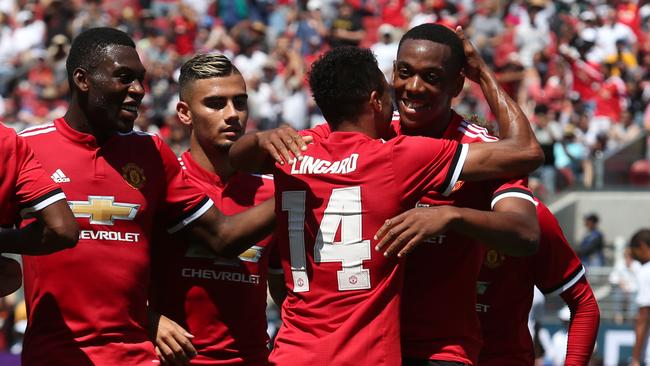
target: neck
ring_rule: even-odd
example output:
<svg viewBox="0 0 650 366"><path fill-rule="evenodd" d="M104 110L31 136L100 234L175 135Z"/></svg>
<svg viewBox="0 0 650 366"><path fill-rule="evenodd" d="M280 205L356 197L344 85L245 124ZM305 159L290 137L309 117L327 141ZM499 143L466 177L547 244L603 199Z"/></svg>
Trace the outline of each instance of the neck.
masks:
<svg viewBox="0 0 650 366"><path fill-rule="evenodd" d="M215 148L210 148L208 152L200 145L193 132L190 141L190 154L197 164L207 171L219 176L221 181L225 182L235 173L235 169L228 163L228 151L223 149Z"/></svg>
<svg viewBox="0 0 650 366"><path fill-rule="evenodd" d="M113 131L109 132L98 129L89 123L89 117L87 111L82 108L77 96L74 93L69 107L64 116L65 122L74 130L94 136L98 144L100 145L107 141L111 137L116 133Z"/></svg>
<svg viewBox="0 0 650 366"><path fill-rule="evenodd" d="M360 116L357 120L351 119L341 121L335 130L335 131L344 132L357 132L362 133L374 139L381 137L381 133L377 129L373 120L371 116Z"/></svg>
<svg viewBox="0 0 650 366"><path fill-rule="evenodd" d="M422 136L434 138L442 138L450 123L452 118L452 110L450 109L439 117L431 120L431 122L419 128L415 128L411 129L406 126L402 123L402 130L405 135L416 136ZM441 121L446 121L442 124Z"/></svg>

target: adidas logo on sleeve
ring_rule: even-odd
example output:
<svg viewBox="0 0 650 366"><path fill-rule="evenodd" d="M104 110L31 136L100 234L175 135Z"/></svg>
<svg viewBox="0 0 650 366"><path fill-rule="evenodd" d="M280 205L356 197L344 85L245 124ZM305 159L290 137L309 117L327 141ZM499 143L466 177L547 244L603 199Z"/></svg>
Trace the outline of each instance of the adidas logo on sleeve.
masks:
<svg viewBox="0 0 650 366"><path fill-rule="evenodd" d="M65 183L70 182L70 178L69 178L65 175L61 169L57 169L51 176L51 178L54 182L59 183Z"/></svg>

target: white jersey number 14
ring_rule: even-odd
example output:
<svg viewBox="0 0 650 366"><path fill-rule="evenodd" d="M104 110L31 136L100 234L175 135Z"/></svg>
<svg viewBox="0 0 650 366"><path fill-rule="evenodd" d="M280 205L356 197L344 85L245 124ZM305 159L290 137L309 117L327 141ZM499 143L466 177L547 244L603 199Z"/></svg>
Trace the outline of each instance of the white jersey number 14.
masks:
<svg viewBox="0 0 650 366"><path fill-rule="evenodd" d="M315 263L334 262L341 262L343 269L336 272L339 291L369 289L371 288L369 270L363 268L362 261L371 259L370 240L362 240L362 231L361 188L359 186L333 189L328 205L325 210L315 242L313 255ZM293 292L305 292L310 290L307 272L307 264L305 248L304 229L306 191L287 191L282 194L282 209L288 212L288 229L290 249L290 262L293 279ZM333 242L340 225L341 227L341 242Z"/></svg>

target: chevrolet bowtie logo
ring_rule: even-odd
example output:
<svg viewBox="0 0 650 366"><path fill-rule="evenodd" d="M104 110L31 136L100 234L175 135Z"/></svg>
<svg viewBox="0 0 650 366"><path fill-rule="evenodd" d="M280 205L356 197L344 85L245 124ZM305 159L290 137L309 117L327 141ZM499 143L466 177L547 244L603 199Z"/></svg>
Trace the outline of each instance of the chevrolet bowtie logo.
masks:
<svg viewBox="0 0 650 366"><path fill-rule="evenodd" d="M128 220L134 220L140 206L139 204L119 203L114 203L114 196L89 196L87 201L68 201L71 208L76 218L89 218L90 224L107 225L113 225L115 219Z"/></svg>

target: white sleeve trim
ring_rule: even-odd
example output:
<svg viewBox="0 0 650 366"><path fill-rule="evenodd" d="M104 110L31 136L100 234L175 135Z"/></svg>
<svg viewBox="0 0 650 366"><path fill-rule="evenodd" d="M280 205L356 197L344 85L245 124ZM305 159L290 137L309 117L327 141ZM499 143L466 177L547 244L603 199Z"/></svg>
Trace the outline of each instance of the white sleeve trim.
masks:
<svg viewBox="0 0 650 366"><path fill-rule="evenodd" d="M458 160L453 168L454 169L451 180L448 185L443 192L443 196L448 196L452 191L456 184L461 173L462 172L469 148L468 144L461 144L460 148L461 150Z"/></svg>
<svg viewBox="0 0 650 366"><path fill-rule="evenodd" d="M580 280L581 277L585 275L585 270L584 266L581 266L581 270L572 278L562 286L554 291L544 295L558 295L562 293L570 288L576 283Z"/></svg>
<svg viewBox="0 0 650 366"><path fill-rule="evenodd" d="M494 209L494 206L501 200L507 198L517 198L524 199L530 202L537 207L538 203L529 195L524 193L518 192L509 192L502 194L498 195L492 200L491 205L491 209Z"/></svg>
<svg viewBox="0 0 650 366"><path fill-rule="evenodd" d="M177 224L172 227L168 229L168 233L172 234L177 232L191 223L200 217L211 208L214 204L212 200L208 199L202 206L191 215L187 217Z"/></svg>
<svg viewBox="0 0 650 366"><path fill-rule="evenodd" d="M67 198L63 192L60 192L38 203L33 206L22 209L20 213L23 218L27 217L30 214L39 211L56 202L61 200L65 200Z"/></svg>

